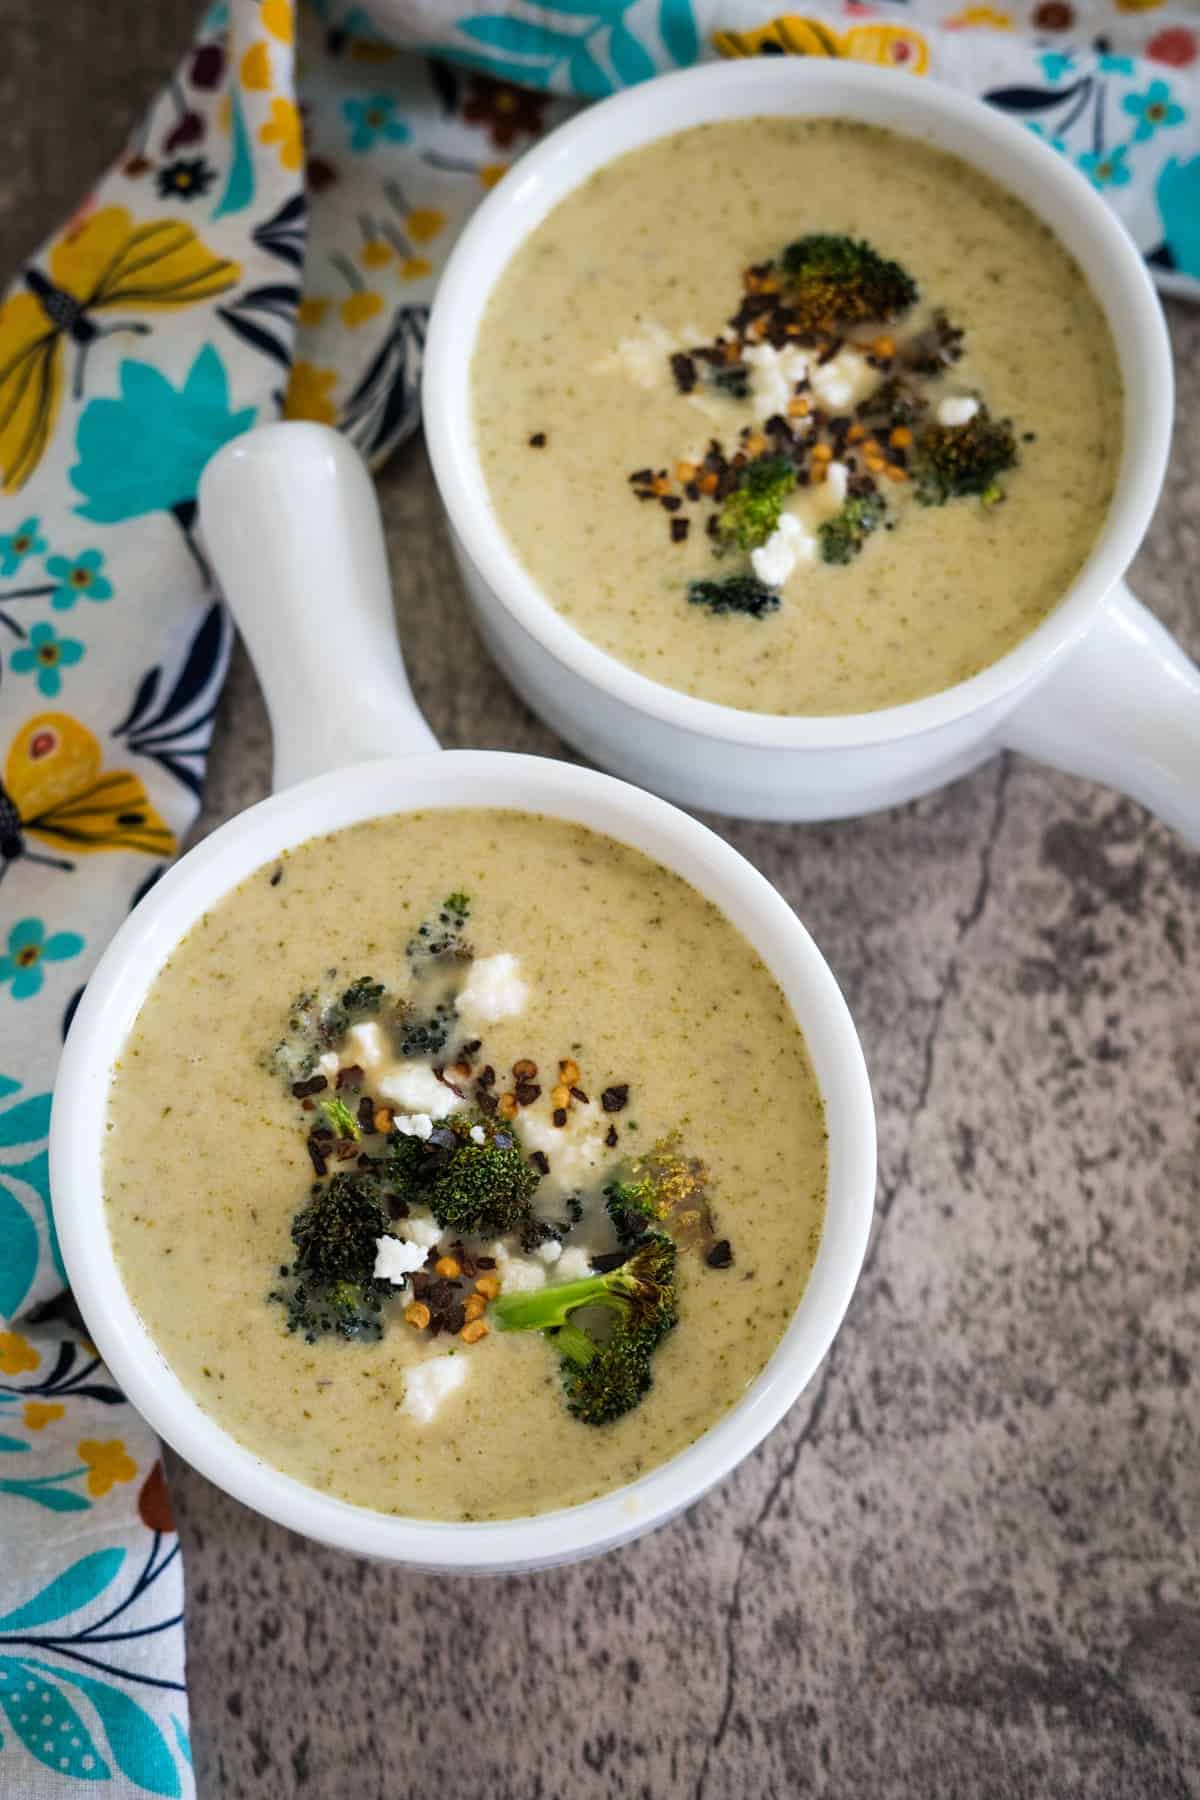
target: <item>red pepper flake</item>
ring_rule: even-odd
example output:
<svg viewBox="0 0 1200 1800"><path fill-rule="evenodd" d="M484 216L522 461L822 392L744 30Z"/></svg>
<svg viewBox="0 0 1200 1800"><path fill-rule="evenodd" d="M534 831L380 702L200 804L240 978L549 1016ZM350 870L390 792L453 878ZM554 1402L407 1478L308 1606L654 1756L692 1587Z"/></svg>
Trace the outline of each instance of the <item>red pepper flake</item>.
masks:
<svg viewBox="0 0 1200 1800"><path fill-rule="evenodd" d="M476 1104L486 1115L494 1115L499 1105L499 1100L497 1096L486 1089L477 1086L476 1099Z"/></svg>
<svg viewBox="0 0 1200 1800"><path fill-rule="evenodd" d="M493 1270L496 1266L496 1259L490 1256L485 1255L476 1257L476 1265L477 1269L482 1271Z"/></svg>
<svg viewBox="0 0 1200 1800"><path fill-rule="evenodd" d="M567 1109L559 1107L555 1109L552 1116L553 1123L556 1127L561 1128L565 1126L567 1122Z"/></svg>
<svg viewBox="0 0 1200 1800"><path fill-rule="evenodd" d="M520 1081L515 1084L514 1092L518 1105L525 1106L533 1104L540 1096L542 1090L539 1084L527 1081Z"/></svg>
<svg viewBox="0 0 1200 1800"><path fill-rule="evenodd" d="M488 1088L495 1084L496 1076L494 1068L490 1065L485 1065L476 1078L478 1087Z"/></svg>
<svg viewBox="0 0 1200 1800"><path fill-rule="evenodd" d="M291 1091L294 1097L302 1099L325 1090L328 1086L327 1078L320 1074L306 1080L293 1083Z"/></svg>
<svg viewBox="0 0 1200 1800"><path fill-rule="evenodd" d="M629 1089L629 1083L611 1085L603 1091L601 1097L601 1103L605 1112L612 1113L619 1112L624 1109L628 1101Z"/></svg>
<svg viewBox="0 0 1200 1800"><path fill-rule="evenodd" d="M689 519L676 517L670 520L670 529L671 541L675 543L682 543L688 538L690 523Z"/></svg>
<svg viewBox="0 0 1200 1800"><path fill-rule="evenodd" d="M361 1087L366 1074L358 1064L338 1069L336 1086L339 1091L345 1087Z"/></svg>
<svg viewBox="0 0 1200 1800"><path fill-rule="evenodd" d="M360 1100L357 1111L357 1121L361 1129L368 1134L374 1133L375 1108L373 1100L368 1096L363 1096Z"/></svg>
<svg viewBox="0 0 1200 1800"><path fill-rule="evenodd" d="M306 1146L315 1171L318 1176L324 1176L327 1172L327 1163L320 1147L311 1136L306 1139Z"/></svg>
<svg viewBox="0 0 1200 1800"><path fill-rule="evenodd" d="M616 1147L619 1141L619 1135L614 1124L610 1126L604 1140L606 1146L610 1148Z"/></svg>
<svg viewBox="0 0 1200 1800"><path fill-rule="evenodd" d="M530 447L537 448L545 447L547 443L547 434L542 430L531 435L528 441Z"/></svg>
<svg viewBox="0 0 1200 1800"><path fill-rule="evenodd" d="M705 1259L708 1266L715 1269L722 1269L731 1266L733 1262L732 1248L728 1239L721 1239L712 1246L707 1253Z"/></svg>
<svg viewBox="0 0 1200 1800"><path fill-rule="evenodd" d="M548 1175L550 1167L549 1160L543 1151L537 1150L530 1154L528 1161L542 1176Z"/></svg>
<svg viewBox="0 0 1200 1800"><path fill-rule="evenodd" d="M582 1089L577 1086L572 1085L569 1090L571 1095L579 1104L584 1105L590 1104L589 1097Z"/></svg>
<svg viewBox="0 0 1200 1800"><path fill-rule="evenodd" d="M474 1056L481 1048L482 1040L478 1039L467 1041L462 1047L462 1054L469 1057Z"/></svg>

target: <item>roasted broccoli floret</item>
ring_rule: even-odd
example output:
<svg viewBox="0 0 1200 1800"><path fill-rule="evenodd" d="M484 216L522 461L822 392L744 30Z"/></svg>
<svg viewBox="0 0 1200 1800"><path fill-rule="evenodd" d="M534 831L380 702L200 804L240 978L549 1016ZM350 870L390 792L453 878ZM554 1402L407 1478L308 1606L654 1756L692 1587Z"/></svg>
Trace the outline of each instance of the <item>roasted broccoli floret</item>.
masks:
<svg viewBox="0 0 1200 1800"><path fill-rule="evenodd" d="M431 966L442 959L469 960L473 954L463 932L470 912L470 899L465 893L456 892L447 896L437 913L422 923L406 945L406 954L414 974L418 976L429 973Z"/></svg>
<svg viewBox="0 0 1200 1800"><path fill-rule="evenodd" d="M336 1047L352 1023L379 1012L385 992L384 985L368 977L360 977L339 995L325 990L310 990L298 996L290 1009L286 1032L272 1053L271 1063L277 1073L289 1084L306 1079L313 1074L320 1055Z"/></svg>
<svg viewBox="0 0 1200 1800"><path fill-rule="evenodd" d="M651 1354L678 1320L675 1285L676 1248L671 1240L658 1233L645 1237L626 1262L613 1271L527 1293L502 1294L494 1309L495 1322L502 1330L540 1330L548 1333L561 1359L561 1373L569 1411L586 1424L600 1425L616 1419L636 1407L652 1384Z"/></svg>
<svg viewBox="0 0 1200 1800"><path fill-rule="evenodd" d="M411 1005L404 1007L399 1019L400 1049L403 1057L435 1056L445 1047L456 1018L455 1009L451 1002L443 1001L424 1012Z"/></svg>
<svg viewBox="0 0 1200 1800"><path fill-rule="evenodd" d="M725 499L718 515L717 531L722 545L749 551L763 545L778 527L784 502L796 485L796 472L792 463L782 456L763 456L747 464L741 472L738 486Z"/></svg>
<svg viewBox="0 0 1200 1800"><path fill-rule="evenodd" d="M882 523L886 513L886 503L876 492L849 498L836 514L822 522L818 528L818 544L822 560L830 564L846 564L859 554L867 537Z"/></svg>
<svg viewBox="0 0 1200 1800"><path fill-rule="evenodd" d="M715 1229L707 1197L709 1173L701 1159L682 1153L676 1133L658 1142L651 1150L627 1163L604 1189L605 1205L619 1243L627 1249L641 1240L648 1231L666 1226L676 1241L693 1242L706 1249L715 1238Z"/></svg>
<svg viewBox="0 0 1200 1800"><path fill-rule="evenodd" d="M736 574L719 579L695 579L688 585L689 604L706 607L715 615L740 613L760 620L780 608L780 594L752 575Z"/></svg>
<svg viewBox="0 0 1200 1800"><path fill-rule="evenodd" d="M286 1272L286 1284L270 1296L286 1305L288 1329L301 1332L310 1343L322 1334L335 1333L347 1338L379 1337L381 1304L390 1286L373 1278L378 1239L388 1231L388 1217L377 1181L368 1172L337 1173L327 1183L314 1185L310 1202L297 1213L291 1228L296 1257Z"/></svg>
<svg viewBox="0 0 1200 1800"><path fill-rule="evenodd" d="M779 258L789 307L801 315L801 323L810 330L859 322L891 320L907 310L918 297L917 285L899 264L882 258L868 243L844 236L813 233L791 243Z"/></svg>
<svg viewBox="0 0 1200 1800"><path fill-rule="evenodd" d="M1018 456L1015 437L1009 420L994 420L986 406L981 406L965 424L957 426L931 425L920 434L911 467L918 501L927 505L941 505L953 498L977 495L985 505L994 504L1005 496L997 477L1017 464Z"/></svg>
<svg viewBox="0 0 1200 1800"><path fill-rule="evenodd" d="M438 1123L426 1140L394 1133L389 1140L390 1155L380 1167L388 1188L410 1204L428 1206L441 1228L482 1235L498 1235L522 1231L532 1216L529 1203L541 1177L528 1161L514 1127L482 1112L458 1113Z"/></svg>

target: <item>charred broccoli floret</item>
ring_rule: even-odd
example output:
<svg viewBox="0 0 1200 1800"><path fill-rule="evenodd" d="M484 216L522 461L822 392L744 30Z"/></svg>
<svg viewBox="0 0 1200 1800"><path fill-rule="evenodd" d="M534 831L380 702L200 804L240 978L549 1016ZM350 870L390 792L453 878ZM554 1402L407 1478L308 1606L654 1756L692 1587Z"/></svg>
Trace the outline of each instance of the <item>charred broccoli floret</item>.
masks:
<svg viewBox="0 0 1200 1800"><path fill-rule="evenodd" d="M927 505L942 505L952 498L977 495L985 505L994 504L1005 496L997 477L1017 464L1018 456L1015 437L1009 420L995 420L983 404L966 423L956 426L931 425L920 434L911 467L918 501Z"/></svg>
<svg viewBox="0 0 1200 1800"><path fill-rule="evenodd" d="M749 551L763 545L778 527L784 502L796 485L796 472L792 463L782 456L763 456L747 464L742 471L738 486L725 498L718 515L717 529L722 545Z"/></svg>
<svg viewBox="0 0 1200 1800"><path fill-rule="evenodd" d="M531 1218L530 1201L541 1177L528 1161L514 1127L481 1112L459 1113L438 1123L426 1140L394 1133L389 1140L389 1155L380 1168L388 1187L409 1204L427 1206L442 1229L485 1235L521 1232Z"/></svg>
<svg viewBox="0 0 1200 1800"><path fill-rule="evenodd" d="M697 579L690 582L688 589L689 604L706 607L715 615L740 613L760 620L777 610L781 604L779 593L751 574L734 574L721 579Z"/></svg>
<svg viewBox="0 0 1200 1800"><path fill-rule="evenodd" d="M379 1012L385 993L384 985L364 976L354 981L340 995L324 990L310 990L298 996L290 1009L286 1032L272 1053L271 1062L276 1072L289 1084L312 1076L320 1055L336 1047L352 1023Z"/></svg>
<svg viewBox="0 0 1200 1800"><path fill-rule="evenodd" d="M848 564L859 554L867 537L882 523L886 513L886 504L878 493L850 497L835 515L819 524L817 533L820 554L824 562L831 564Z"/></svg>
<svg viewBox="0 0 1200 1800"><path fill-rule="evenodd" d="M377 1181L367 1172L337 1173L327 1183L314 1185L310 1202L297 1213L291 1228L296 1257L286 1272L288 1283L270 1296L286 1305L288 1330L301 1331L309 1342L328 1332L351 1338L377 1338L381 1333L380 1311L383 1297L390 1291L387 1283L374 1280L377 1240L388 1231L388 1217Z"/></svg>
<svg viewBox="0 0 1200 1800"><path fill-rule="evenodd" d="M783 252L779 265L786 285L788 307L801 314L801 322L809 329L860 322L891 320L910 308L919 295L916 283L898 263L882 258L868 243L845 236L812 233L793 242Z"/></svg>
<svg viewBox="0 0 1200 1800"><path fill-rule="evenodd" d="M502 1330L537 1330L547 1332L561 1359L561 1373L569 1412L583 1422L597 1426L614 1420L636 1407L652 1384L651 1355L678 1320L675 1285L676 1250L671 1240L657 1233L647 1237L620 1268L577 1281L500 1297L493 1310L496 1323Z"/></svg>
<svg viewBox="0 0 1200 1800"><path fill-rule="evenodd" d="M432 965L442 960L469 960L473 953L464 935L464 929L470 913L470 898L464 893L456 892L447 896L436 914L424 921L410 939L406 947L406 954L414 975L419 976L429 973Z"/></svg>
<svg viewBox="0 0 1200 1800"><path fill-rule="evenodd" d="M640 1241L649 1231L666 1226L677 1241L693 1241L706 1248L716 1235L707 1195L709 1172L702 1160L682 1153L676 1133L658 1142L651 1150L627 1163L604 1189L606 1209L619 1243L627 1249Z"/></svg>

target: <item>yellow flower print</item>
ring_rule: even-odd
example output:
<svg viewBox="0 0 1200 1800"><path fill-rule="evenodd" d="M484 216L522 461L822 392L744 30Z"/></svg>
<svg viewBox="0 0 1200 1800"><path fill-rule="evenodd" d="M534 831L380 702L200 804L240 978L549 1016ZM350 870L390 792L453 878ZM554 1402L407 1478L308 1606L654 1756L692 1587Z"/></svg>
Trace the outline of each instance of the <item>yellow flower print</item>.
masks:
<svg viewBox="0 0 1200 1800"><path fill-rule="evenodd" d="M66 1408L61 1404L53 1404L35 1401L26 1402L23 1411L23 1419L26 1426L32 1431L40 1431L47 1425L64 1416Z"/></svg>
<svg viewBox="0 0 1200 1800"><path fill-rule="evenodd" d="M363 265L368 268L377 268L385 266L392 260L393 252L392 246L383 238L368 238L363 245L359 254Z"/></svg>
<svg viewBox="0 0 1200 1800"><path fill-rule="evenodd" d="M485 164L479 169L478 173L481 184L487 190L494 188L507 172L508 166L501 163Z"/></svg>
<svg viewBox="0 0 1200 1800"><path fill-rule="evenodd" d="M330 425L336 422L336 410L330 395L337 381L337 370L320 368L304 359L294 363L285 399L284 413L287 418L311 420Z"/></svg>
<svg viewBox="0 0 1200 1800"><path fill-rule="evenodd" d="M375 292L363 289L353 293L341 304L340 313L343 324L348 328L353 329L372 318L382 310L384 303L382 296Z"/></svg>
<svg viewBox="0 0 1200 1800"><path fill-rule="evenodd" d="M272 101L270 119L259 130L259 141L265 144L278 143L280 162L285 169L294 171L300 168L303 157L302 125L298 109L293 101L277 97Z"/></svg>
<svg viewBox="0 0 1200 1800"><path fill-rule="evenodd" d="M439 210L430 208L418 208L409 213L406 220L406 228L409 236L418 244L427 243L437 236L446 226L446 215Z"/></svg>
<svg viewBox="0 0 1200 1800"><path fill-rule="evenodd" d="M222 96L217 109L217 121L219 128L222 132L229 133L232 123L232 95L228 88Z"/></svg>
<svg viewBox="0 0 1200 1800"><path fill-rule="evenodd" d="M749 32L719 31L713 35L713 45L723 57L735 58L774 53L844 58L905 69L921 75L928 71L928 46L921 35L908 27L873 22L855 26L841 34L819 20L785 14Z"/></svg>
<svg viewBox="0 0 1200 1800"><path fill-rule="evenodd" d="M268 90L271 85L271 66L269 48L265 42L257 41L249 46L242 57L239 71L242 84L247 90L256 91Z"/></svg>
<svg viewBox="0 0 1200 1800"><path fill-rule="evenodd" d="M313 328L320 325L328 309L329 300L321 298L306 298L301 301L298 311L298 324L303 327Z"/></svg>
<svg viewBox="0 0 1200 1800"><path fill-rule="evenodd" d="M1118 11L1135 13L1154 10L1163 3L1163 0L1115 0Z"/></svg>
<svg viewBox="0 0 1200 1800"><path fill-rule="evenodd" d="M294 23L293 8L289 0L262 0L260 12L262 24L267 31L281 42L287 44L291 42L294 34Z"/></svg>
<svg viewBox="0 0 1200 1800"><path fill-rule="evenodd" d="M82 1440L77 1447L77 1453L89 1470L87 1481L88 1492L95 1498L103 1497L115 1484L132 1481L137 1473L137 1465L128 1454L122 1441L117 1440Z"/></svg>
<svg viewBox="0 0 1200 1800"><path fill-rule="evenodd" d="M15 1332L1 1331L0 1336L0 1373L7 1375L17 1375L37 1368L42 1358L27 1338Z"/></svg>
<svg viewBox="0 0 1200 1800"><path fill-rule="evenodd" d="M1014 29L1014 23L1010 15L987 5L969 5L960 12L948 18L944 22L947 28L956 29L960 28L991 29L1004 31Z"/></svg>
<svg viewBox="0 0 1200 1800"><path fill-rule="evenodd" d="M420 280L432 272L432 264L427 258L411 256L402 261L399 272L401 279L405 281Z"/></svg>

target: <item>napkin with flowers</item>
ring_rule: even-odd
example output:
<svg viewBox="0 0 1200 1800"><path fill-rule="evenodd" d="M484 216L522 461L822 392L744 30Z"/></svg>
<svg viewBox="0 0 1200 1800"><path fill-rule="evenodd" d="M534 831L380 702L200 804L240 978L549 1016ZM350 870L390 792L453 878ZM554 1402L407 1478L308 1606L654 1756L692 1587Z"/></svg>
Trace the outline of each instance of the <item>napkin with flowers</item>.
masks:
<svg viewBox="0 0 1200 1800"><path fill-rule="evenodd" d="M191 1795L179 1549L157 1444L114 1386L69 1304L54 1229L45 1144L58 1051L90 969L112 932L176 853L194 818L231 636L196 537L195 490L204 461L229 438L281 413L336 424L376 463L417 423L424 326L438 271L462 222L525 147L581 103L702 58L791 54L868 60L907 78L944 80L1003 107L1071 159L1118 211L1164 288L1194 293L1200 278L1200 25L1195 6L1143 0L852 0L775 14L768 0L475 0L388 0L296 12L291 0L233 0L208 12L176 73L72 219L16 273L0 307L0 1558L0 1790L37 1800L95 1783L111 1794Z"/></svg>

